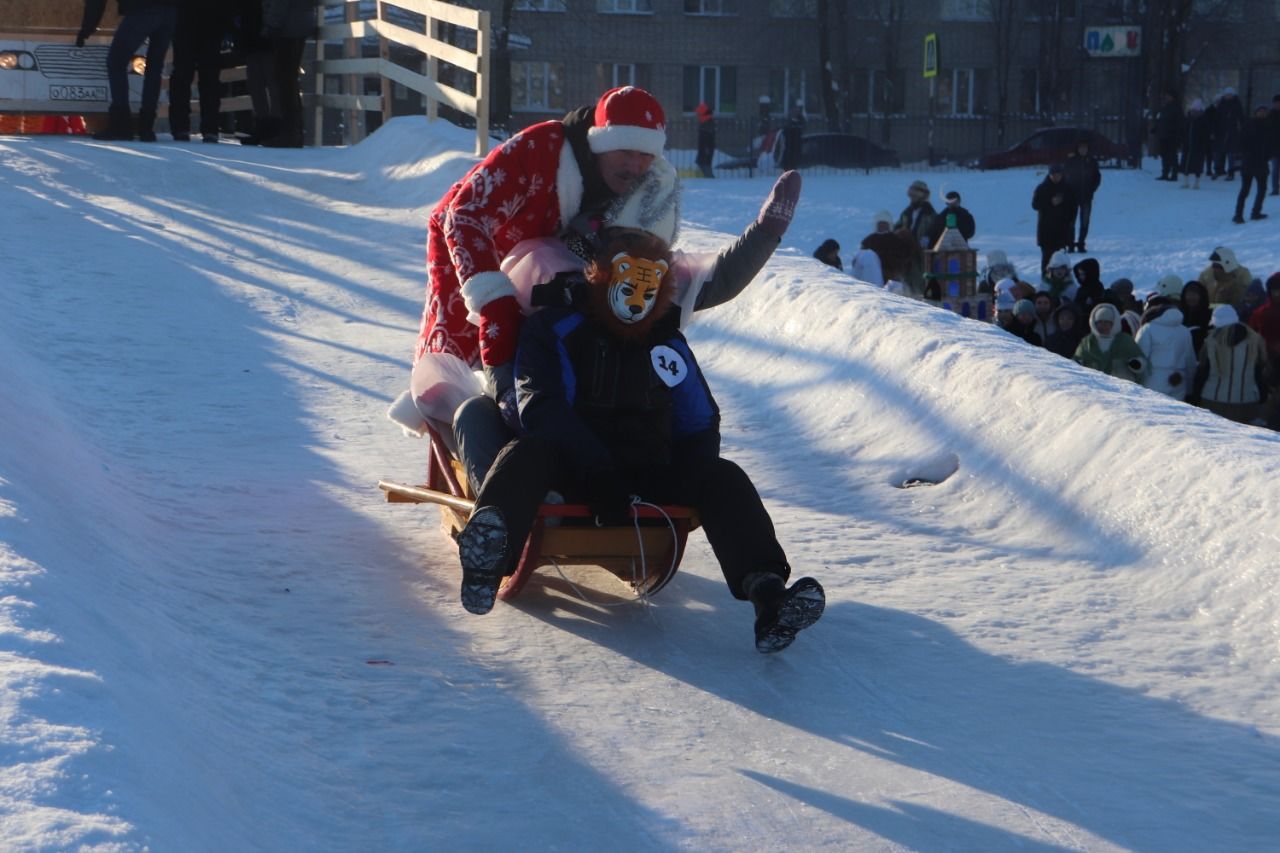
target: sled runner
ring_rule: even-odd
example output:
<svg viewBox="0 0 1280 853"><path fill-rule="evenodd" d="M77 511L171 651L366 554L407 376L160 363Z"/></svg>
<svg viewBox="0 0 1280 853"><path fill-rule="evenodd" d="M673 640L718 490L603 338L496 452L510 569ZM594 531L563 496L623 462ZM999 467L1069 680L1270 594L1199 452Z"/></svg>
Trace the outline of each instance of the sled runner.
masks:
<svg viewBox="0 0 1280 853"><path fill-rule="evenodd" d="M542 504L513 573L505 578L497 596L503 600L515 597L540 566L600 566L632 586L641 598L657 592L673 578L683 554L688 533L699 525L695 512L688 507L635 505L636 521L618 525L596 526L593 515L584 504ZM447 530L456 538L475 506L461 468L433 427L426 430L430 441L426 484L414 486L383 480L378 483L390 503L430 503L438 505Z"/></svg>

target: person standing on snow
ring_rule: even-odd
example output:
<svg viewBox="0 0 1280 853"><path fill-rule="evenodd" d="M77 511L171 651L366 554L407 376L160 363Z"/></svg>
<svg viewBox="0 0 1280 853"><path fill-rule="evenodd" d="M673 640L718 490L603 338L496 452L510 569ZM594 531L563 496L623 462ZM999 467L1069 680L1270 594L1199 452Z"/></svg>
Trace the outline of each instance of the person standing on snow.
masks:
<svg viewBox="0 0 1280 853"><path fill-rule="evenodd" d="M972 240L976 232L976 223L972 213L961 205L961 196L957 191L951 190L945 194L946 206L933 217L927 240L927 247L931 249L936 245L947 226L948 215L954 216L957 229L967 242Z"/></svg>
<svg viewBox="0 0 1280 853"><path fill-rule="evenodd" d="M1078 225L1074 229L1077 236L1069 247L1070 251L1085 252L1090 223L1093 197L1101 183L1101 172L1097 158L1092 155L1089 150L1090 142L1087 134L1082 134L1077 140L1075 148L1063 163L1064 181L1072 190L1077 199Z"/></svg>
<svg viewBox="0 0 1280 853"><path fill-rule="evenodd" d="M175 28L178 0L116 0L121 20L111 41L106 60L106 71L110 96L107 127L93 136L98 140L132 140L135 135L128 82L129 62L144 41L148 43L140 106L137 118L136 136L143 142L156 142L154 127L166 56ZM106 0L85 0L82 22L75 41L76 47L83 47L86 41L97 29L105 12Z"/></svg>
<svg viewBox="0 0 1280 853"><path fill-rule="evenodd" d="M1210 118L1205 110L1203 101L1197 98L1192 103L1188 111L1184 124L1182 169L1183 175L1182 187L1198 189L1209 151L1210 137ZM1195 177L1194 186L1188 182L1191 176Z"/></svg>
<svg viewBox="0 0 1280 853"><path fill-rule="evenodd" d="M1217 101L1216 126L1218 143L1216 153L1216 175L1225 176L1227 181L1234 180L1238 162L1239 142L1245 119L1242 105L1233 87L1226 87Z"/></svg>
<svg viewBox="0 0 1280 853"><path fill-rule="evenodd" d="M712 110L704 101L697 105L696 112L698 122L696 163L703 178L714 178L712 165L716 144L716 131L715 120Z"/></svg>
<svg viewBox="0 0 1280 853"><path fill-rule="evenodd" d="M1257 189L1250 217L1254 221L1267 218L1262 209L1266 193L1266 181L1271 149L1268 121L1268 107L1261 103L1243 129L1240 140L1241 187L1237 197L1233 222L1237 224L1244 224L1243 211L1252 183L1256 181Z"/></svg>
<svg viewBox="0 0 1280 853"><path fill-rule="evenodd" d="M1050 260L1057 251L1068 249L1073 240L1077 203L1075 193L1065 181L1063 164L1055 163L1042 183L1038 185L1033 194L1032 206L1037 212L1037 243L1041 251L1041 274L1047 275Z"/></svg>
<svg viewBox="0 0 1280 853"><path fill-rule="evenodd" d="M791 570L768 513L749 477L739 466L720 456L719 411L680 328L669 278L671 260L666 242L647 231L610 229L603 233L602 249L586 267L577 297L569 305L549 307L531 316L521 330L516 369L523 434L505 446L480 488L471 517L457 537L462 570L461 601L469 613L484 614L492 608L501 579L513 569L543 497L552 488L572 500L583 500L601 522L629 519L636 501L686 504L696 509L732 596L755 605L755 646L762 654L780 651L821 617L826 602L821 584L807 576L786 587Z"/></svg>
<svg viewBox="0 0 1280 853"><path fill-rule="evenodd" d="M1182 133L1183 114L1175 94L1171 91L1166 90L1162 97L1163 102L1155 117L1153 132L1161 161L1161 174L1156 180L1176 181L1178 172L1178 148Z"/></svg>

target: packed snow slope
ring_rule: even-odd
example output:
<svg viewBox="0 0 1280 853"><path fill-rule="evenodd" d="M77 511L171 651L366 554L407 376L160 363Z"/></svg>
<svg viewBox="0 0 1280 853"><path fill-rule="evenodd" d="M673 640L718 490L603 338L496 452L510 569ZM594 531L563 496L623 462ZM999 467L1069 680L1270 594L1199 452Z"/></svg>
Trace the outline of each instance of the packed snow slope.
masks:
<svg viewBox="0 0 1280 853"><path fill-rule="evenodd" d="M824 236L854 247L878 209L900 210L912 178L959 190L978 221L978 250L1005 249L1022 270L1034 267L1033 170L809 176L797 220L765 272L733 303L702 314L689 333L724 411L725 452L753 474L795 569L826 584L826 617L777 657L754 652L749 608L728 595L706 542L696 533L678 576L648 607L631 603L614 579L584 570L571 574L588 601L554 573L484 618L460 609L456 551L431 507L383 504L376 480L420 478L426 449L383 419L385 405L404 388L422 302L425 212L473 161L468 133L400 118L354 148L298 151L40 138L0 138L0 838L10 850L1035 850L1254 851L1280 848L1280 527L1280 444L1273 433L1232 423L1076 366L990 328L855 282L808 257ZM1090 238L1106 278L1195 277L1216 245L1229 245L1258 276L1280 269L1280 220L1231 226L1235 183L1184 191L1141 170L1106 172ZM712 251L752 219L771 177L687 181L682 246ZM936 486L894 487L915 475L944 480Z"/></svg>

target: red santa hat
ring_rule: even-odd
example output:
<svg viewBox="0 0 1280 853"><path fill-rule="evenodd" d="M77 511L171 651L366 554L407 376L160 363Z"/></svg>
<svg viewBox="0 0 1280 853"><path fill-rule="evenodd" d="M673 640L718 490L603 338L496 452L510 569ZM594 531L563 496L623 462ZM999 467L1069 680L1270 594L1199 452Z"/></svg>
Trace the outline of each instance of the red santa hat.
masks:
<svg viewBox="0 0 1280 853"><path fill-rule="evenodd" d="M600 97L595 110L593 126L588 129L588 140L591 150L597 154L615 150L634 150L660 157L666 142L665 115L658 101L647 91L631 86L610 89Z"/></svg>

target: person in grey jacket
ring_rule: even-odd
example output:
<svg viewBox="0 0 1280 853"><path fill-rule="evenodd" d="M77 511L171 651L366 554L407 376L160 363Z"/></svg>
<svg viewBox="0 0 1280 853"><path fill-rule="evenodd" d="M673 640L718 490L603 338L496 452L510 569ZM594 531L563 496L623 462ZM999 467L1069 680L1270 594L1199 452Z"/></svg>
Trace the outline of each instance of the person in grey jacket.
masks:
<svg viewBox="0 0 1280 853"><path fill-rule="evenodd" d="M115 140L132 140L135 135L128 82L128 63L145 40L148 45L136 134L141 141L156 141L154 126L166 55L175 29L177 0L116 0L121 19L108 50L106 66L110 96L107 128L93 135L98 139ZM98 28L105 12L106 0L85 0L82 22L75 42L77 47L82 47Z"/></svg>

